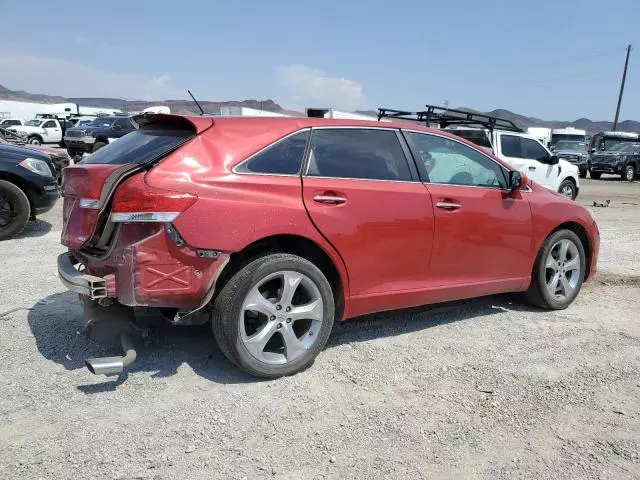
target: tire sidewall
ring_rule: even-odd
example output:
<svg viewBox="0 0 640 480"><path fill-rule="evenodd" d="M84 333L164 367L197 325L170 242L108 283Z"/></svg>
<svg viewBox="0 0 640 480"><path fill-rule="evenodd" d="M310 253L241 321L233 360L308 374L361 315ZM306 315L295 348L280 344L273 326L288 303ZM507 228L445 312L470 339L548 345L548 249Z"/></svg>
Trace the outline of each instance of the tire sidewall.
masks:
<svg viewBox="0 0 640 480"><path fill-rule="evenodd" d="M572 190L571 200L574 200L576 197L576 186L574 182L568 179L565 179L560 185L559 189L559 193L560 193L567 198L570 198L565 196L563 192L565 185L569 184Z"/></svg>
<svg viewBox="0 0 640 480"><path fill-rule="evenodd" d="M25 193L18 187L14 184L0 179L0 192L6 192L13 202L18 212L18 216L15 218L13 223L4 229L0 230L0 240L4 240L12 238L19 234L25 228L30 216L30 206L29 201Z"/></svg>
<svg viewBox="0 0 640 480"><path fill-rule="evenodd" d="M575 299L579 293L583 284L586 270L586 256L583 244L577 235L571 231L567 230L561 230L551 235L545 242L536 260L537 263L535 271L535 280L538 284L539 291L545 302L551 309L558 310L567 308ZM545 267L546 259L550 251L555 244L562 239L567 239L572 241L576 246L579 253L581 264L580 279L577 287L571 297L563 301L557 299L549 293L546 287L546 274Z"/></svg>
<svg viewBox="0 0 640 480"><path fill-rule="evenodd" d="M285 254L274 254L262 257L248 264L233 277L224 289L231 285L235 286L231 302L231 307L221 314L224 316L226 337L224 341L231 346L233 359L240 367L253 374L270 378L294 374L309 367L324 347L330 335L334 321L335 309L333 294L329 283L321 271L309 261L297 256ZM308 351L295 361L282 365L274 365L266 364L254 358L246 348L241 338L239 320L244 299L251 289L263 279L269 275L283 270L294 271L305 275L312 280L318 289L323 301L323 320L316 342ZM233 285L237 275L241 276L239 284ZM216 305L215 309L224 307Z"/></svg>
<svg viewBox="0 0 640 480"><path fill-rule="evenodd" d="M624 175L623 179L626 181L631 182L634 180L635 176L635 168L631 165L627 165L624 171ZM629 179L629 171L631 171L631 175Z"/></svg>
<svg viewBox="0 0 640 480"><path fill-rule="evenodd" d="M27 142L28 144L38 146L42 145L42 140L36 136L33 136L29 138Z"/></svg>

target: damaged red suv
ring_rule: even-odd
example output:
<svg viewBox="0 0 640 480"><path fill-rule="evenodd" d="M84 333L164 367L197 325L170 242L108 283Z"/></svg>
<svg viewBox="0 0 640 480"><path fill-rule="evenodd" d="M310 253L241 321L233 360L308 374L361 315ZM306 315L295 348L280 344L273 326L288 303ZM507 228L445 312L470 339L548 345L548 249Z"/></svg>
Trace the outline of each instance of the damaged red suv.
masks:
<svg viewBox="0 0 640 480"><path fill-rule="evenodd" d="M62 243L70 249L58 258L58 271L65 286L83 296L89 336L99 341L122 340L125 356L86 360L92 373L118 374L136 358L130 338L142 327L138 312L156 309L177 324L210 322L219 348L229 360L250 374L267 378L293 374L309 366L327 342L333 324L362 314L508 292L524 292L528 302L543 308L564 309L574 301L584 280L595 274L599 243L599 232L589 210L534 183L493 156L458 137L410 123L378 122L308 118L184 117L169 115L146 115L135 118L140 128L65 170L63 182L64 220Z"/></svg>

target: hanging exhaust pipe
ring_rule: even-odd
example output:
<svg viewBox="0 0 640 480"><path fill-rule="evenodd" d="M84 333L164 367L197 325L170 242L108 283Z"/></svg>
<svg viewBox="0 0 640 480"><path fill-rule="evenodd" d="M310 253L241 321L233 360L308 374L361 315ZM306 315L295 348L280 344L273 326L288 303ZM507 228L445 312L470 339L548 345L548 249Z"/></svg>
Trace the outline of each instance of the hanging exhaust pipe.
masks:
<svg viewBox="0 0 640 480"><path fill-rule="evenodd" d="M134 363L137 355L130 337L128 333L124 332L120 335L121 346L124 352L124 356L118 357L108 357L94 358L85 360L85 364L90 372L97 375L101 374L106 375L114 375L122 373L124 369Z"/></svg>

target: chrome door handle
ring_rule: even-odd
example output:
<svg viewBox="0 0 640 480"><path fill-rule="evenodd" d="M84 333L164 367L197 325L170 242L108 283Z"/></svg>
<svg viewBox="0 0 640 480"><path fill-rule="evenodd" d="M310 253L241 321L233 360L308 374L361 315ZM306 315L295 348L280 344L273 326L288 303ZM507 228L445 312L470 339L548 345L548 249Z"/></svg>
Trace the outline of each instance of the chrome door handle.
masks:
<svg viewBox="0 0 640 480"><path fill-rule="evenodd" d="M313 198L314 201L319 203L336 204L342 204L346 203L347 199L343 197L328 195L314 195Z"/></svg>
<svg viewBox="0 0 640 480"><path fill-rule="evenodd" d="M461 205L456 203L448 202L438 202L437 204L436 202L436 207L448 210L456 210L462 207L461 206Z"/></svg>

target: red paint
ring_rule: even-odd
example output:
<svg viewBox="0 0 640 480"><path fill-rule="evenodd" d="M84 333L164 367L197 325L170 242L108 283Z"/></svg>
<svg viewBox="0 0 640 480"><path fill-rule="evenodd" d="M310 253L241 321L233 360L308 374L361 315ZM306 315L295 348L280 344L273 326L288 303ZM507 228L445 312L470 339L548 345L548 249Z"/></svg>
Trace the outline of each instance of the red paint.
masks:
<svg viewBox="0 0 640 480"><path fill-rule="evenodd" d="M371 181L292 176L238 175L231 168L258 150L299 129L327 125L396 128L405 128L407 124L301 118L231 118L187 117L199 134L150 169L120 183L111 199L135 202L144 197L160 202L186 198L173 224L187 244L177 248L161 224L124 224L109 257L97 261L80 248L94 229L96 238L104 218L91 217L92 212L73 205L76 198L100 198L104 182L117 168L105 165L79 165L65 169L65 225L63 243L73 249L94 276L113 275L116 297L122 304L194 308L200 306L230 255L270 236L285 235L300 237L315 243L333 262L343 286L344 318L378 311L526 289L537 252L549 233L568 222L585 230L591 255L590 275L595 274L599 244L598 229L587 209L525 179L533 191L508 193L492 189L407 182ZM197 257L196 248L220 251L218 259ZM332 195L346 200L343 204L313 200L316 195ZM412 125L410 129L450 136L445 133ZM176 117L157 115L151 121L177 121ZM442 202L460 205L455 208L438 208ZM458 141L475 146L455 136L450 137ZM110 213L108 201L103 215Z"/></svg>

